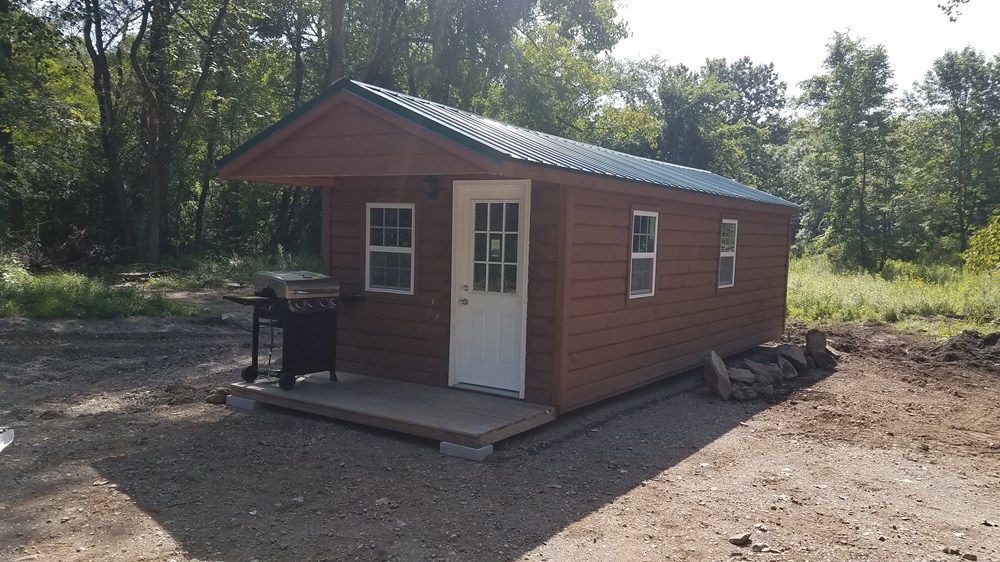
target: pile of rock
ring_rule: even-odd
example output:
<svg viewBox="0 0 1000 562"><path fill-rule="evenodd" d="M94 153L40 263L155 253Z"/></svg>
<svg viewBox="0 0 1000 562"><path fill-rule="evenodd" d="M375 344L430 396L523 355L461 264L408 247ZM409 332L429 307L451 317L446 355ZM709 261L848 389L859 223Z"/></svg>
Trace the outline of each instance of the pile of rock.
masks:
<svg viewBox="0 0 1000 562"><path fill-rule="evenodd" d="M703 356L703 375L706 383L713 393L724 400L750 401L759 398L769 398L775 395L784 382L808 373L811 368L830 369L836 365L838 353L827 345L826 335L818 330L810 330L807 334L805 347L788 344L779 346L768 352L759 354L742 360L738 366L729 368L716 352L711 351Z"/></svg>

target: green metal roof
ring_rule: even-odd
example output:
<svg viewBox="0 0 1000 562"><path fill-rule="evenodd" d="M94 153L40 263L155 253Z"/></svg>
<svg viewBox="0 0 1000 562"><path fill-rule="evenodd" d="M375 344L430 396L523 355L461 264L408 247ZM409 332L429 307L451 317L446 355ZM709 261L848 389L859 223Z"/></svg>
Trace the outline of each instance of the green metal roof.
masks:
<svg viewBox="0 0 1000 562"><path fill-rule="evenodd" d="M399 116L497 161L516 161L539 166L631 181L641 183L786 207L797 207L791 202L710 172L628 154L500 122L438 103L343 78L331 85L328 89L295 112L287 116L250 140L218 163L222 167L296 118L321 102L345 90Z"/></svg>

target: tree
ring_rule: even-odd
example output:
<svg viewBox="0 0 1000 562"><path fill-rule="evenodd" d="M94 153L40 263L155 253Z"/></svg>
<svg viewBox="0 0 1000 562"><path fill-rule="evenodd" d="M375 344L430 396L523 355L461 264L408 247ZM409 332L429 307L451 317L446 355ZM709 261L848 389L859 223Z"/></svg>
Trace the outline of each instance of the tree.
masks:
<svg viewBox="0 0 1000 562"><path fill-rule="evenodd" d="M825 217L822 244L840 266L851 268L859 267L870 271L878 269L887 257L889 236L885 228L890 222L885 214L896 186L894 180L894 155L890 145L890 135L893 129L891 69L884 49L881 45L870 48L846 34L836 32L823 65L828 72L803 82L802 104L811 110L817 138L817 151L811 157L816 181L829 202L830 211Z"/></svg>

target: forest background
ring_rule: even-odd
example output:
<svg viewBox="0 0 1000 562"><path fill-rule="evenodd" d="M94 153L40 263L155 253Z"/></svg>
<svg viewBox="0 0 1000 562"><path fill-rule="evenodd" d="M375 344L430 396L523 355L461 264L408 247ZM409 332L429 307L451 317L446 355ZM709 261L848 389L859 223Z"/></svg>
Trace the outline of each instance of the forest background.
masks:
<svg viewBox="0 0 1000 562"><path fill-rule="evenodd" d="M106 268L125 263L187 263L236 256L317 255L320 242L320 208L317 190L220 180L214 171L217 159L311 98L337 77L346 76L534 129L651 158L706 169L791 200L804 208L795 225L794 253L799 256L821 256L836 271L899 272L901 263L995 270L1000 251L1000 56L969 48L941 53L922 81L904 92L896 89L887 50L848 33L835 33L829 40L823 73L800 83L801 94L792 98L776 67L767 61L713 59L698 68L667 64L663 59L621 60L609 53L629 33L612 0L78 0L47 2L0 0L0 256L32 271L50 268ZM956 17L963 0L951 0L941 18Z"/></svg>

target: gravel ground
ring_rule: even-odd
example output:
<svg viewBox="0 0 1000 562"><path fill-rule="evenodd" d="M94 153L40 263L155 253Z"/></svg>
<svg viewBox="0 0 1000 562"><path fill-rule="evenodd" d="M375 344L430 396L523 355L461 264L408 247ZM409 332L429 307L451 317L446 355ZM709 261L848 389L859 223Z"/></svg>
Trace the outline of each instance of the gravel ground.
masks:
<svg viewBox="0 0 1000 562"><path fill-rule="evenodd" d="M434 442L278 409L238 412L204 402L207 391L236 379L250 352L245 312L210 293L177 296L210 305L211 313L195 319L131 319L112 321L1 321L0 335L0 425L14 426L17 439L0 457L0 560L227 560L633 560L960 561L963 555L1000 562L1000 512L1000 366L985 360L937 360L931 352L939 343L879 326L836 326L830 341L846 353L834 373L813 372L772 402L728 403L713 399L691 373L558 418L555 422L501 443L484 464L440 456ZM728 539L745 532L760 551L731 544Z"/></svg>

